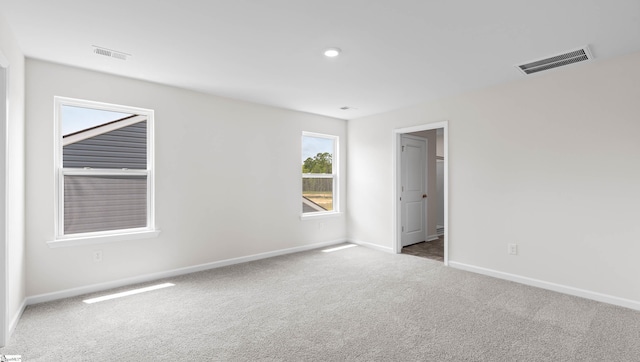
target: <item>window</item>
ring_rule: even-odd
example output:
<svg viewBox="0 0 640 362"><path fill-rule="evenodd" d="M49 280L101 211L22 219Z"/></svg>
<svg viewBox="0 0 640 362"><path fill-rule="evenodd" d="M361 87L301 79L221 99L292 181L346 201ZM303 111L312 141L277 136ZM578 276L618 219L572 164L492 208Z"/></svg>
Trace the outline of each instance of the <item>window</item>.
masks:
<svg viewBox="0 0 640 362"><path fill-rule="evenodd" d="M57 193L56 241L71 238L84 238L131 234L154 230L153 157L153 111L149 110L59 97L55 97L56 119L56 171Z"/></svg>
<svg viewBox="0 0 640 362"><path fill-rule="evenodd" d="M303 132L302 139L302 211L303 215L310 215L322 213L338 212L337 191L337 186L338 168L337 164L338 136L333 136Z"/></svg>

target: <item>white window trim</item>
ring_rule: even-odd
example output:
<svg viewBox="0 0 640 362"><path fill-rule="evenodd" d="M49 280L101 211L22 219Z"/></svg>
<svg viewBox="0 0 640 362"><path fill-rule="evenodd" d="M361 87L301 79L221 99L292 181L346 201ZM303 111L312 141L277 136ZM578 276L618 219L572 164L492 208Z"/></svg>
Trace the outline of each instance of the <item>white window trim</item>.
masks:
<svg viewBox="0 0 640 362"><path fill-rule="evenodd" d="M301 211L301 220L313 218L336 216L341 215L339 204L340 197L339 176L339 136L326 134L302 131L301 146L305 136L310 137L324 138L333 140L334 148L332 158L332 174L305 174L303 173L301 178L333 178L333 210L327 211L309 212L305 213ZM302 183L300 183L300 195L302 195Z"/></svg>
<svg viewBox="0 0 640 362"><path fill-rule="evenodd" d="M147 109L57 96L54 99L54 178L55 182L54 209L54 239L48 242L49 247L56 247L80 245L150 238L157 237L160 231L156 229L155 221L154 142L154 110ZM62 106L71 106L118 112L145 116L147 120L147 170L129 170L125 172L120 170L94 169L83 170L63 168L61 118ZM81 175L93 174L98 175L147 175L147 227L141 228L114 230L64 235L64 186L63 179L64 175L75 175Z"/></svg>
<svg viewBox="0 0 640 362"><path fill-rule="evenodd" d="M336 211L325 211L321 212L316 212L302 213L300 217L301 220L307 220L312 219L325 218L338 217L342 215L342 212Z"/></svg>

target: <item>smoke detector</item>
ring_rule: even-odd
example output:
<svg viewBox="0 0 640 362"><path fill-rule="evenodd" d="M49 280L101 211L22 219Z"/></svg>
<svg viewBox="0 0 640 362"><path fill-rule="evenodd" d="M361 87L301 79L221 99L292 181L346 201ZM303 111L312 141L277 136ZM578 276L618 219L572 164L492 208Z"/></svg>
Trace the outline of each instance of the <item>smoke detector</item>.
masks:
<svg viewBox="0 0 640 362"><path fill-rule="evenodd" d="M97 46L93 45L94 49L93 53L100 55L114 58L122 60L126 60L132 55L130 54L110 49Z"/></svg>
<svg viewBox="0 0 640 362"><path fill-rule="evenodd" d="M584 47L561 54L542 59L537 60L526 63L527 64L516 65L517 69L522 73L526 75L548 70L580 62L589 61L593 59L593 57L587 45Z"/></svg>

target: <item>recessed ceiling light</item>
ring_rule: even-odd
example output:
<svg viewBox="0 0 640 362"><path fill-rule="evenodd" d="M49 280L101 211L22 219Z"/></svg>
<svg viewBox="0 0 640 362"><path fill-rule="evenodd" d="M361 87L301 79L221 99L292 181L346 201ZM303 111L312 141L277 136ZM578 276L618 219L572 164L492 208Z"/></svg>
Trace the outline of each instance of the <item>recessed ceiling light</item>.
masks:
<svg viewBox="0 0 640 362"><path fill-rule="evenodd" d="M338 48L329 48L324 51L324 55L328 57L337 57L341 52L342 51Z"/></svg>

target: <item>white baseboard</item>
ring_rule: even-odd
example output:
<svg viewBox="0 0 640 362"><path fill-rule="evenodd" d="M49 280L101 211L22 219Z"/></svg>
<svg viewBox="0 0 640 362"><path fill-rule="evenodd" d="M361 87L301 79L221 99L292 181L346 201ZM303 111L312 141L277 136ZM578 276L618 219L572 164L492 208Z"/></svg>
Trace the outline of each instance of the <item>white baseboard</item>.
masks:
<svg viewBox="0 0 640 362"><path fill-rule="evenodd" d="M8 316L10 319L8 323L4 341L0 341L0 347L5 347L9 341L16 328L19 321L27 305L25 298L22 302L16 313L12 316Z"/></svg>
<svg viewBox="0 0 640 362"><path fill-rule="evenodd" d="M640 311L640 302L628 299L608 295L600 293L559 284L554 283L517 275L480 267L457 262L449 261L448 265L454 268L498 278L540 288L571 295L606 303Z"/></svg>
<svg viewBox="0 0 640 362"><path fill-rule="evenodd" d="M30 305L62 299L111 289L141 283L183 275L201 271L268 258L315 249L347 242L349 242L343 239L317 243L285 249L218 261L161 272L149 274L97 284L80 287L49 293L32 296L26 298L26 305ZM17 324L17 318L15 323Z"/></svg>
<svg viewBox="0 0 640 362"><path fill-rule="evenodd" d="M25 298L21 304L19 308L17 313L12 318L8 327L7 337L7 341L10 338L23 314L27 305L27 301Z"/></svg>
<svg viewBox="0 0 640 362"><path fill-rule="evenodd" d="M358 240L354 240L352 239L348 241L348 242L369 248L389 253L395 254L393 250L393 248L370 243Z"/></svg>
<svg viewBox="0 0 640 362"><path fill-rule="evenodd" d="M439 235L437 234L433 234L435 235L431 235L427 236L427 240L426 240L427 242L432 241L439 239Z"/></svg>

